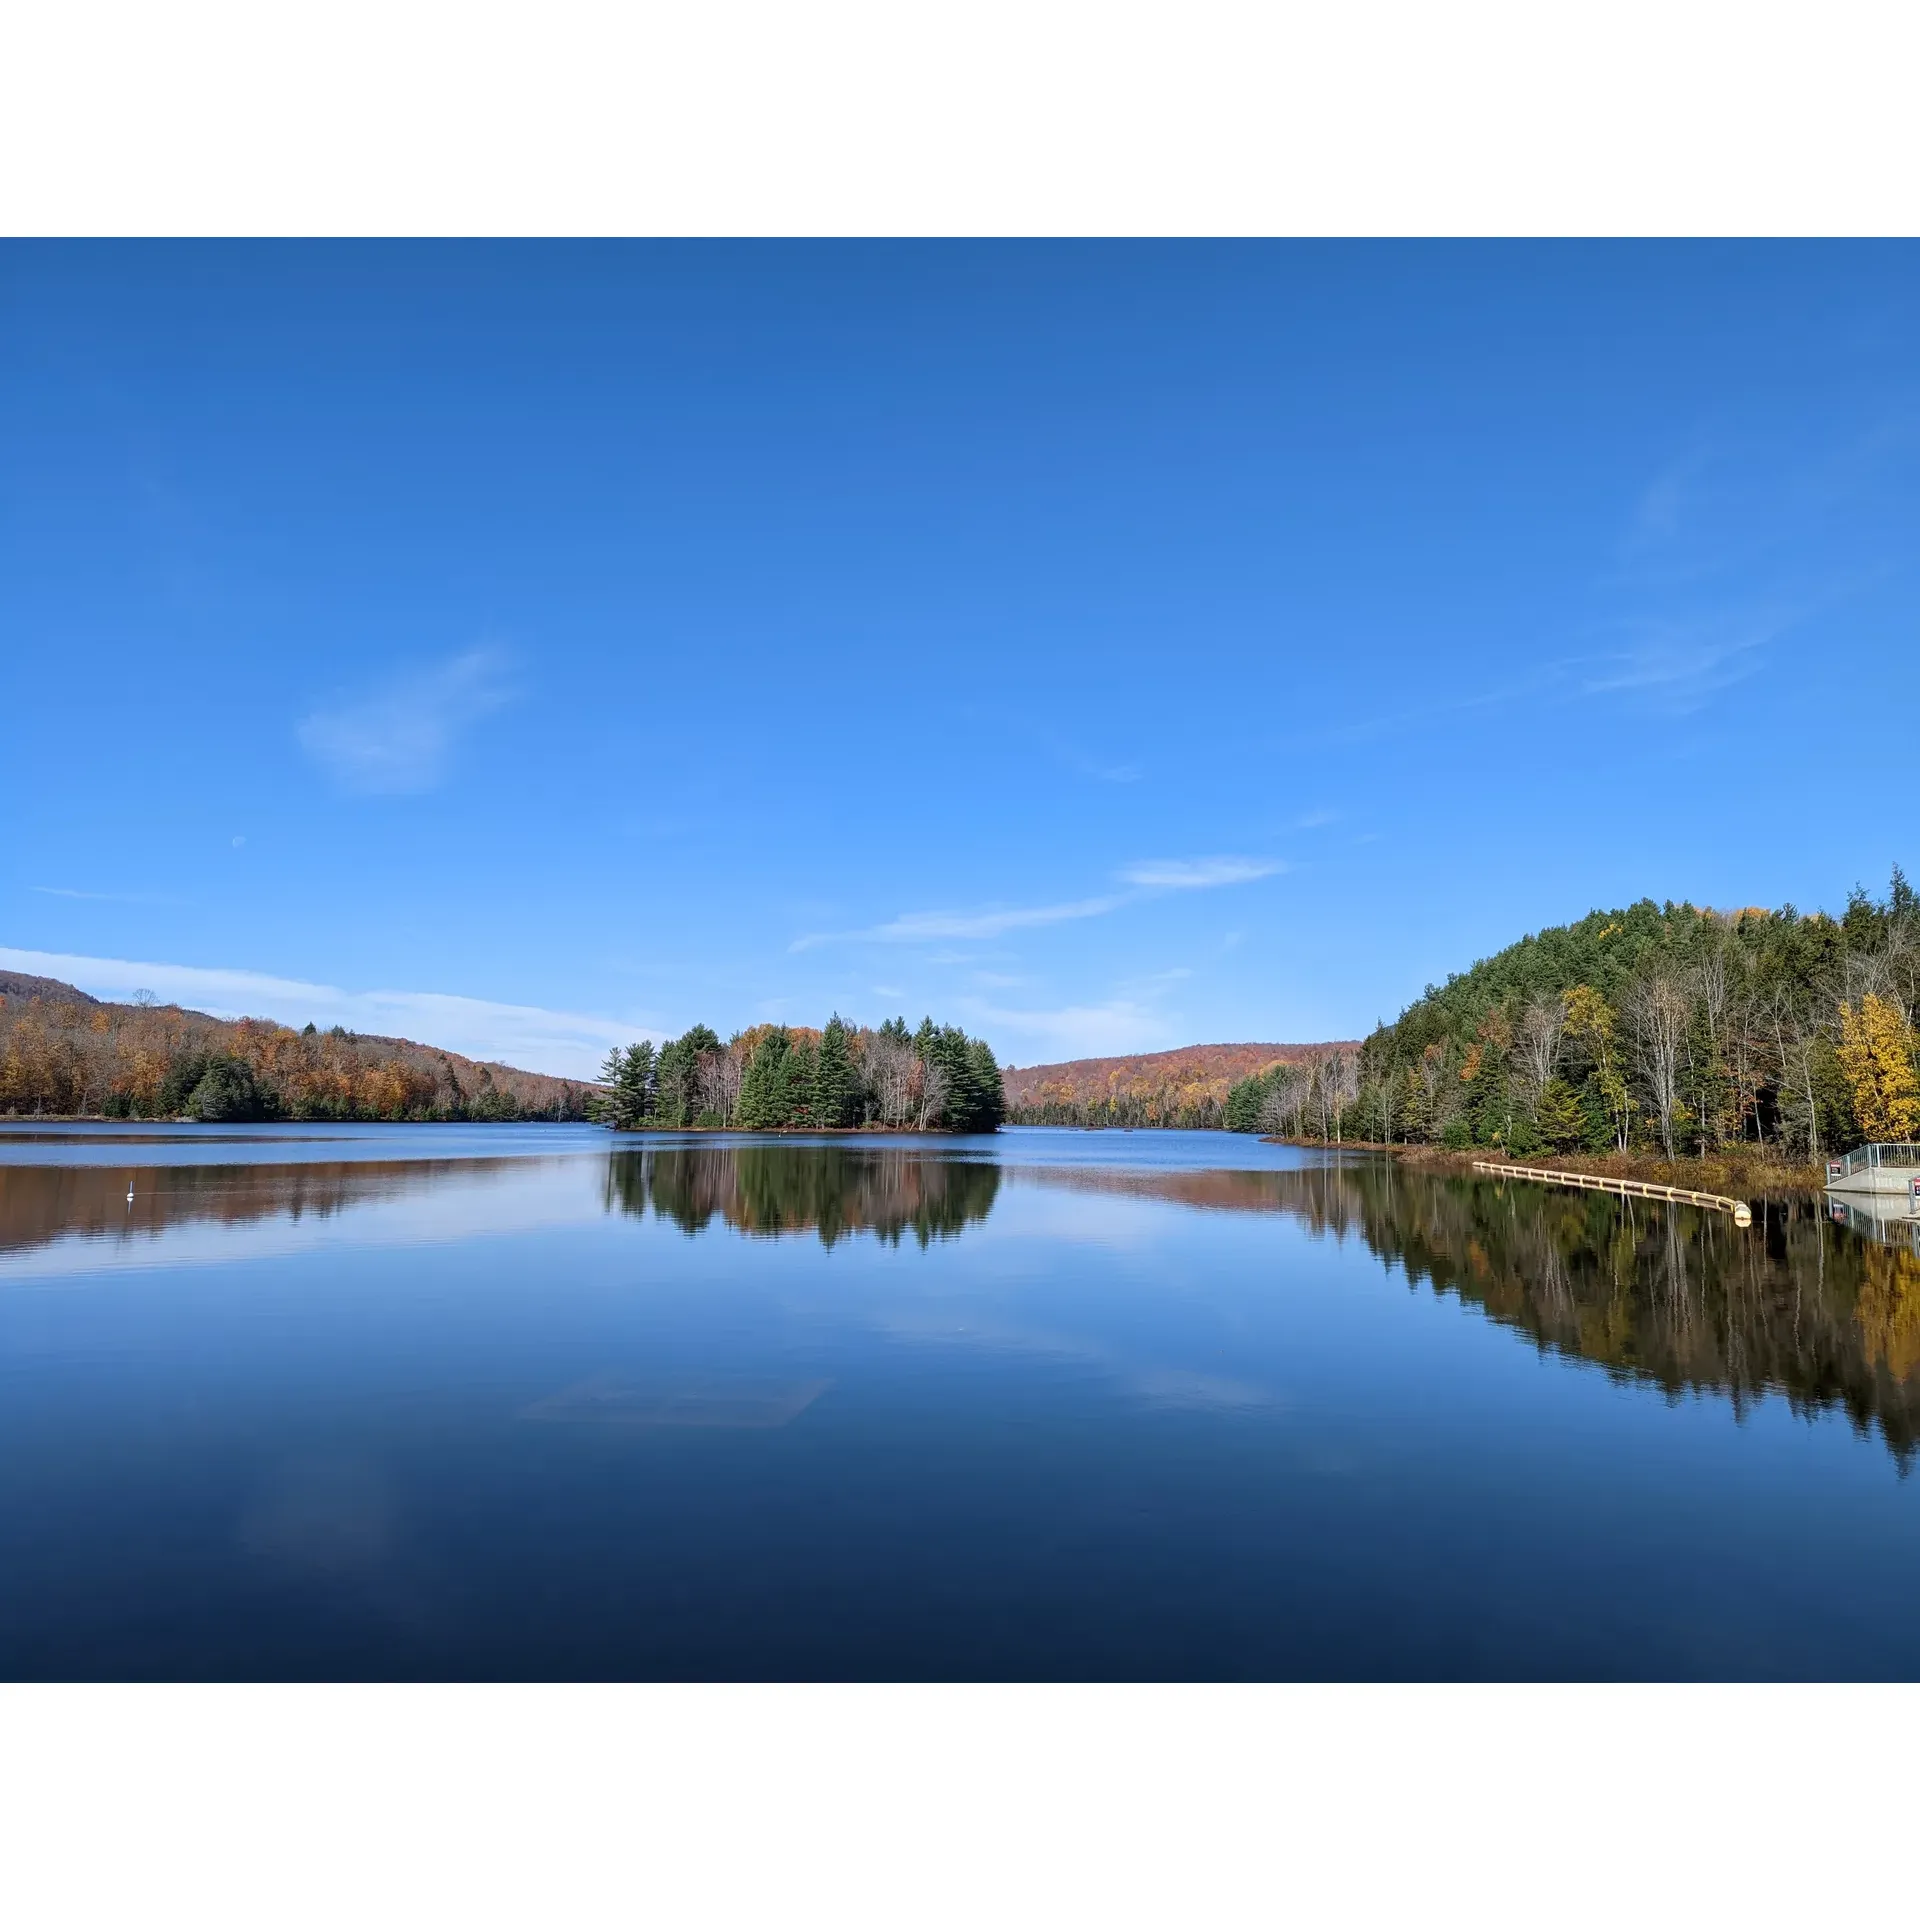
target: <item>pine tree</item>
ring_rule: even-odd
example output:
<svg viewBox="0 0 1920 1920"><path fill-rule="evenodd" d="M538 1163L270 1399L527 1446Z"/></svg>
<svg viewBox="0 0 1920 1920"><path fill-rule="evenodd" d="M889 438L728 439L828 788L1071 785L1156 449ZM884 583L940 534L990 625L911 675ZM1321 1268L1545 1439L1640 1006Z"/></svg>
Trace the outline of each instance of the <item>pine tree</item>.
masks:
<svg viewBox="0 0 1920 1920"><path fill-rule="evenodd" d="M837 1129L855 1123L855 1103L858 1091L845 1023L836 1012L824 1028L816 1056L812 1105L814 1124Z"/></svg>
<svg viewBox="0 0 1920 1920"><path fill-rule="evenodd" d="M659 1051L656 1068L655 1121L659 1126L672 1129L684 1128L690 1121L691 1064L680 1041L667 1042Z"/></svg>
<svg viewBox="0 0 1920 1920"><path fill-rule="evenodd" d="M786 1028L776 1026L766 1032L754 1049L743 1076L738 1107L739 1125L751 1130L777 1128L785 1123L780 1108L782 1074L790 1051L790 1036Z"/></svg>
<svg viewBox="0 0 1920 1920"><path fill-rule="evenodd" d="M616 1047L611 1050L601 1072L592 1108L595 1117L618 1130L632 1130L644 1127L651 1116L654 1087L655 1051L652 1042L642 1041L623 1049Z"/></svg>
<svg viewBox="0 0 1920 1920"><path fill-rule="evenodd" d="M807 1035L795 1035L777 1074L774 1097L777 1117L772 1124L784 1127L802 1127L815 1123L814 1102L817 1062L817 1049Z"/></svg>
<svg viewBox="0 0 1920 1920"><path fill-rule="evenodd" d="M989 1045L983 1040L973 1040L966 1044L966 1080L968 1095L963 1132L989 1132L998 1128L1005 1119L1006 1107L1004 1085L999 1066Z"/></svg>
<svg viewBox="0 0 1920 1920"><path fill-rule="evenodd" d="M1568 1151L1580 1145L1587 1131L1587 1115L1579 1100L1565 1081L1556 1076L1548 1080L1541 1093L1534 1119L1535 1129L1543 1146L1554 1151Z"/></svg>

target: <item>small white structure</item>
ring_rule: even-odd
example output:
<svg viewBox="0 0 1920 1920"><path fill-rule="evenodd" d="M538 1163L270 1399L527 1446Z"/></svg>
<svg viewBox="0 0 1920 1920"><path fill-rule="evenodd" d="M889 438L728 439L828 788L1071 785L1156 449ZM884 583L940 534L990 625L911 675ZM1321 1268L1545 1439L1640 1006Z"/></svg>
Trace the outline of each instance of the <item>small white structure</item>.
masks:
<svg viewBox="0 0 1920 1920"><path fill-rule="evenodd" d="M1826 1191L1847 1194L1870 1194L1905 1197L1912 1201L1920 1191L1920 1143L1873 1143L1857 1148L1843 1157L1827 1161Z"/></svg>

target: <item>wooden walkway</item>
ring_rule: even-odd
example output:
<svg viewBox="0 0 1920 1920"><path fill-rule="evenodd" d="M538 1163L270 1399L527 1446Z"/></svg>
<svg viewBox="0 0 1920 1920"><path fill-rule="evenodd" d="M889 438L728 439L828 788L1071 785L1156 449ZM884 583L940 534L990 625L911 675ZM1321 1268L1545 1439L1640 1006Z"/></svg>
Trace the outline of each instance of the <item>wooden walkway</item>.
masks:
<svg viewBox="0 0 1920 1920"><path fill-rule="evenodd" d="M1748 1204L1723 1195L1633 1180L1506 1163L1473 1161L1473 1170L1487 1175L1676 1202L1727 1212L1738 1227L1749 1227L1752 1216Z"/></svg>

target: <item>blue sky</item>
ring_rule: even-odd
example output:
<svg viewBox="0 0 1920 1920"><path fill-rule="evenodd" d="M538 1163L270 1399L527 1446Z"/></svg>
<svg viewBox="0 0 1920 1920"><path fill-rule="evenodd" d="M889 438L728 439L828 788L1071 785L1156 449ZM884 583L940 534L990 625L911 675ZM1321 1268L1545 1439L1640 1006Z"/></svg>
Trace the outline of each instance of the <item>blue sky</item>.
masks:
<svg viewBox="0 0 1920 1920"><path fill-rule="evenodd" d="M1519 933L1638 896L1817 907L1920 859L1911 676L1920 654L1920 253L1910 246L302 246L0 246L0 963L216 1008L325 1019L578 1072L614 1038L771 1018L955 1019L1017 1063L1201 1041L1351 1036Z"/></svg>

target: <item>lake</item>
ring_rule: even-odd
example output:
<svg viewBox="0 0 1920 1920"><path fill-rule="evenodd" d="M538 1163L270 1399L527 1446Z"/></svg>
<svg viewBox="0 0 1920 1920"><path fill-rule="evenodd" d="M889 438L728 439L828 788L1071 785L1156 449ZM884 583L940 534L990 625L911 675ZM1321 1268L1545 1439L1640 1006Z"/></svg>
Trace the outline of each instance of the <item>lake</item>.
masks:
<svg viewBox="0 0 1920 1920"><path fill-rule="evenodd" d="M1721 1214L1430 1175L1219 1134L1012 1131L966 1141L618 1136L571 1126L56 1126L0 1126L0 1678L1606 1678L1920 1677L1920 1259L1903 1223L1866 1230L1809 1200L1763 1204L1745 1232Z"/></svg>

